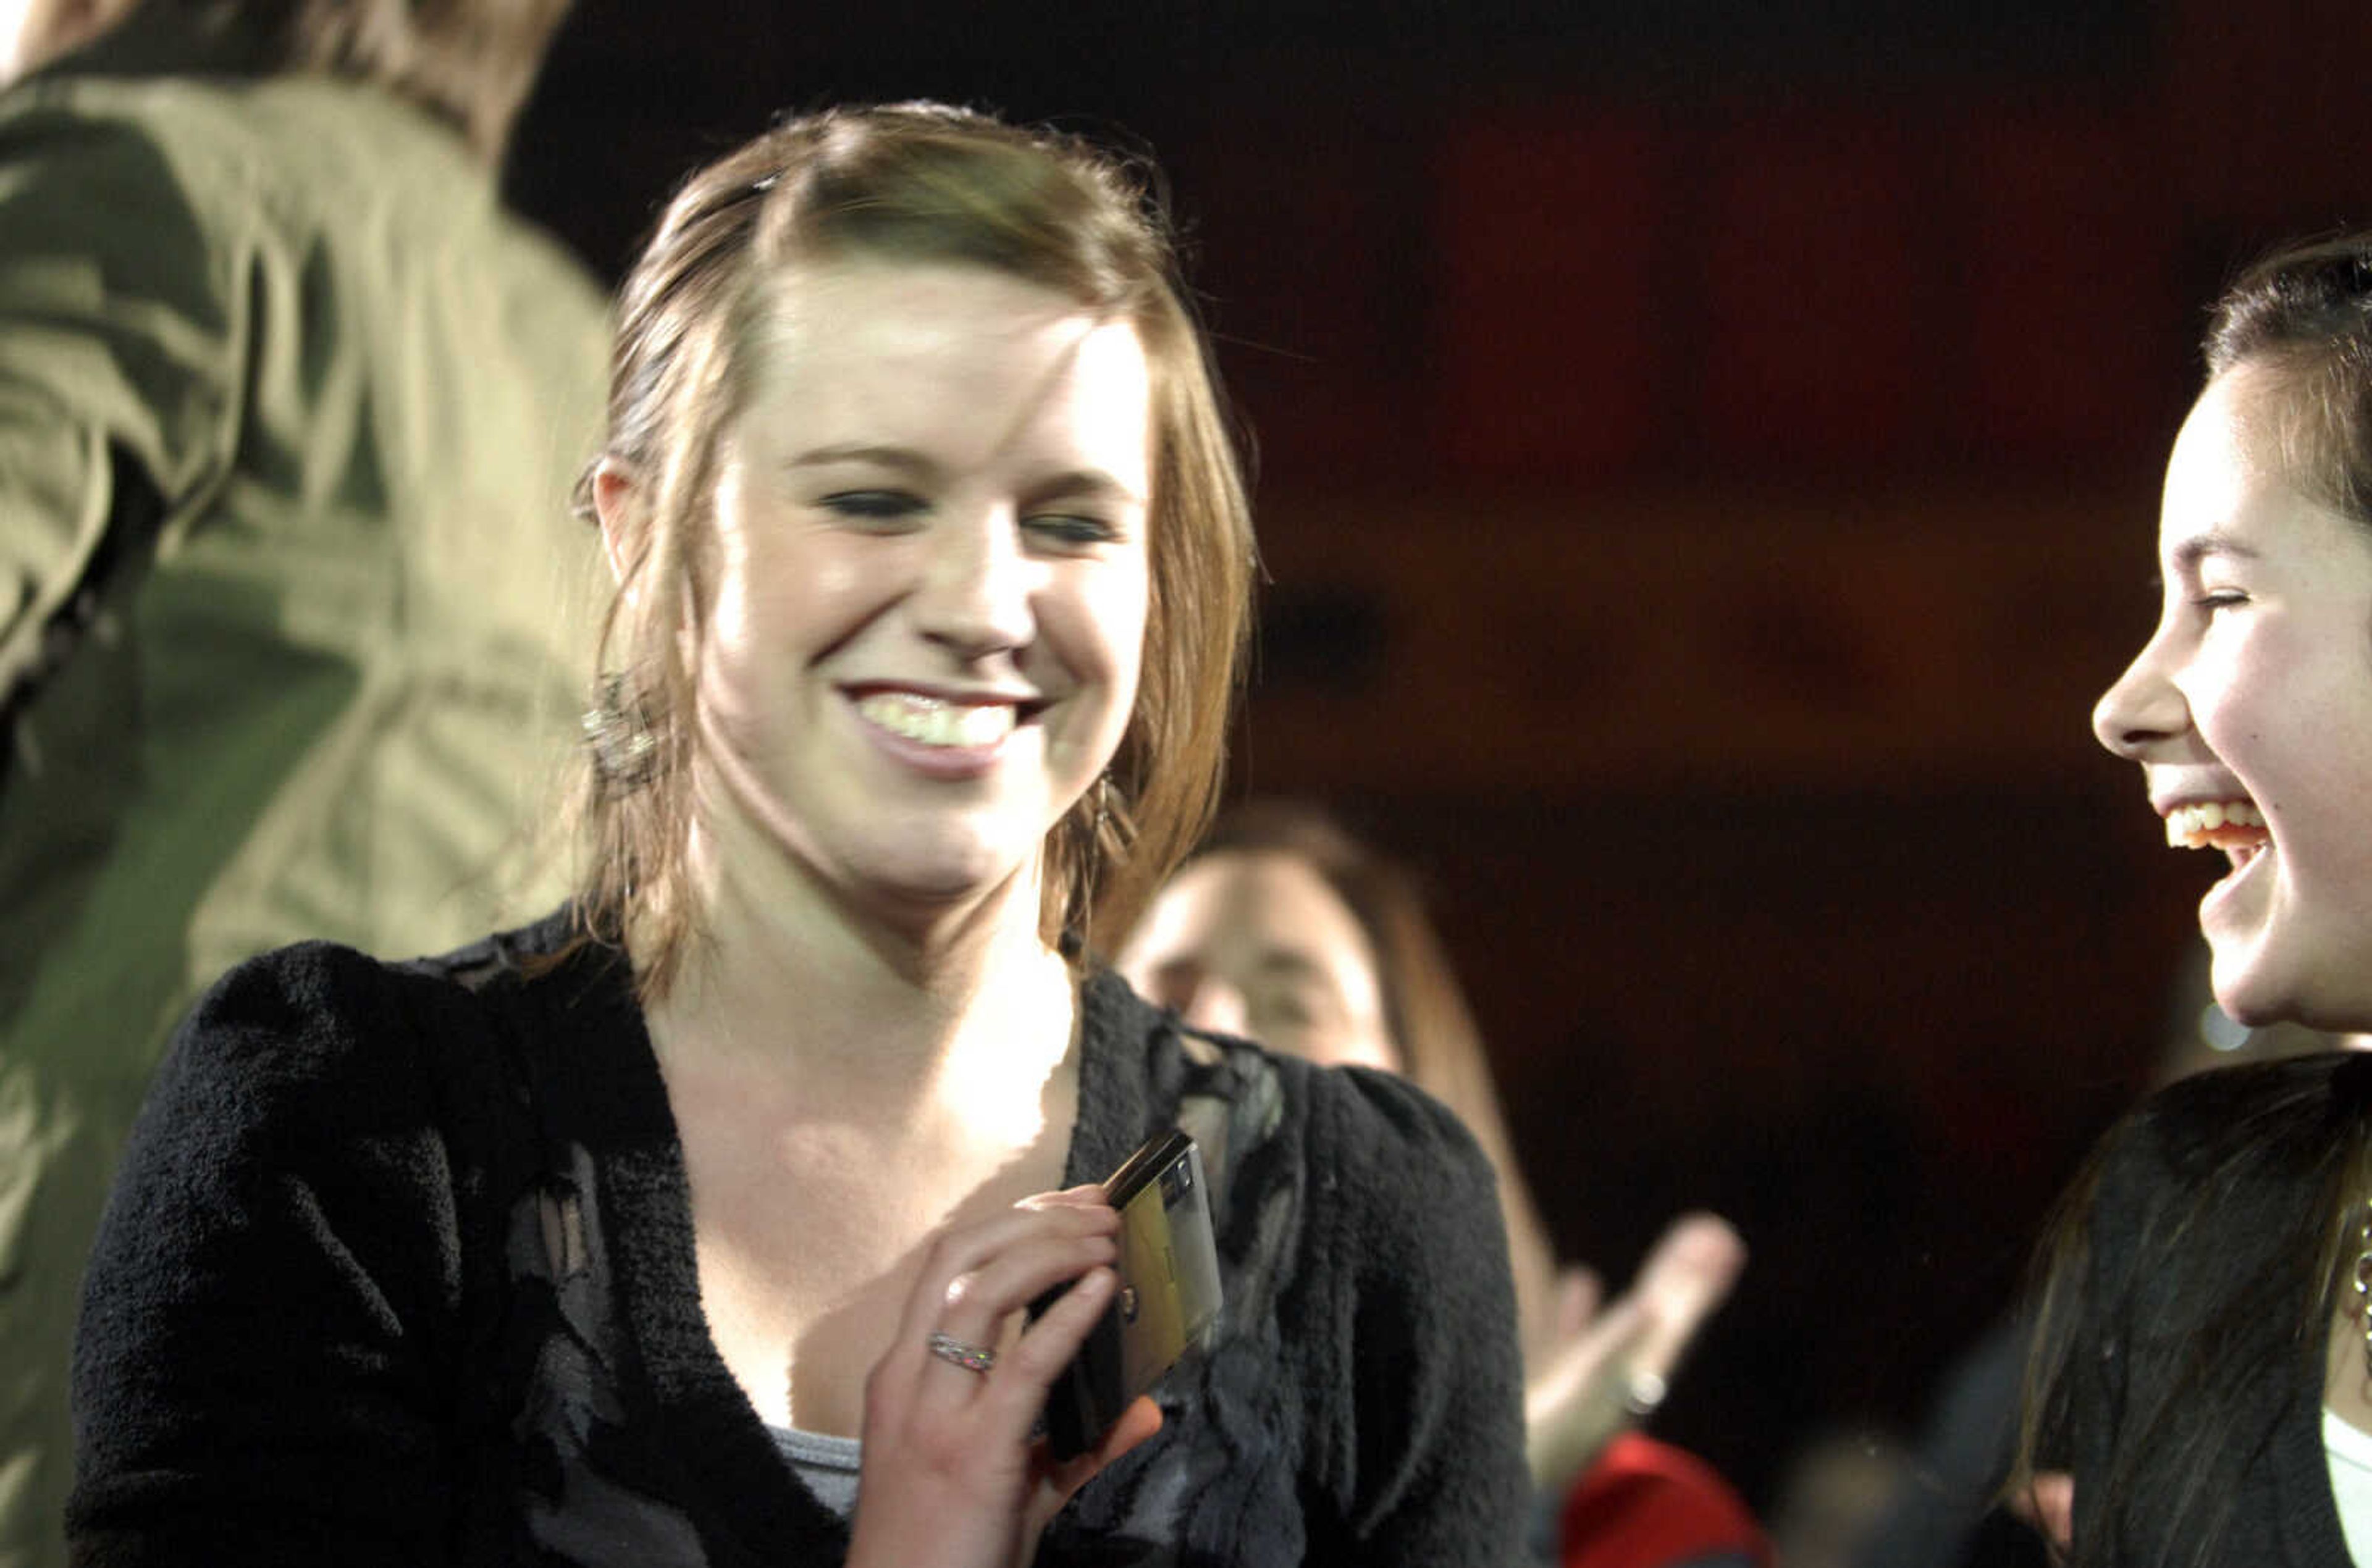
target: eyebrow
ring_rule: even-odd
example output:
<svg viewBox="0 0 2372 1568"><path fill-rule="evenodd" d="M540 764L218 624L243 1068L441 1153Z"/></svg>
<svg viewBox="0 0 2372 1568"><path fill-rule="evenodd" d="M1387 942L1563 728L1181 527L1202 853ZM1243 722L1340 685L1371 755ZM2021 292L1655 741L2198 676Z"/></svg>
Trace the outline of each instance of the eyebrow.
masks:
<svg viewBox="0 0 2372 1568"><path fill-rule="evenodd" d="M918 451L903 447L850 443L813 448L793 457L785 466L795 469L848 462L866 462L920 475L936 472L936 465Z"/></svg>
<svg viewBox="0 0 2372 1568"><path fill-rule="evenodd" d="M792 470L853 462L869 463L923 479L937 476L940 466L924 454L913 448L890 445L847 443L812 448L792 457L785 466ZM1145 498L1102 470L1083 469L1062 471L1031 487L1032 494L1042 497L1071 496L1119 499L1141 506L1149 505Z"/></svg>
<svg viewBox="0 0 2372 1568"><path fill-rule="evenodd" d="M2188 571L2195 568L2200 562L2212 555L2223 555L2250 560L2260 559L2261 553L2258 549L2220 529L2212 529L2184 539L2171 552L2171 562L2180 570Z"/></svg>

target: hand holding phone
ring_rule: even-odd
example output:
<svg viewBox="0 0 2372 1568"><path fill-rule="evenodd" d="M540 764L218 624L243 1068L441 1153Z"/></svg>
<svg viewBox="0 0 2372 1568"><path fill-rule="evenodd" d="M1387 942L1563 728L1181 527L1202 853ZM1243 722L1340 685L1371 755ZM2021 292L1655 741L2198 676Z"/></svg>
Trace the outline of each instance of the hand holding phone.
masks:
<svg viewBox="0 0 2372 1568"><path fill-rule="evenodd" d="M1171 1366L1202 1345L1218 1315L1222 1298L1219 1270L1200 1150L1189 1135L1174 1130L1157 1134L1134 1153L1103 1184L1105 1198L1121 1215L1119 1285L1109 1307L1072 1363L1050 1388L1045 1415L1046 1433L1055 1458L1067 1458L1089 1449L1137 1397L1150 1390ZM1062 1294L1058 1289L1031 1304L1033 1318Z"/></svg>

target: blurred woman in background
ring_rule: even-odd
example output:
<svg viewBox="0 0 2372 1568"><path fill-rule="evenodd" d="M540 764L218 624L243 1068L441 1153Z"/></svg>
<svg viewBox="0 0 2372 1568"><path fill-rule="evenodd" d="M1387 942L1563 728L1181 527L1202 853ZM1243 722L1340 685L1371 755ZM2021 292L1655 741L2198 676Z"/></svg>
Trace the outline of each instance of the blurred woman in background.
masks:
<svg viewBox="0 0 2372 1568"><path fill-rule="evenodd" d="M1412 874L1312 806L1261 800L1228 812L1157 898L1122 947L1116 965L1144 996L1174 1008L1191 1024L1314 1061L1400 1074L1451 1109L1473 1133L1497 1173L1527 1370L1527 1451L1546 1521L1536 1545L1564 1539L1559 1561L1577 1568L1685 1561L1762 1562L1768 1553L1760 1530L1728 1487L1694 1458L1627 1431L1660 1401L1689 1340L1729 1292L1744 1261L1744 1248L1729 1225L1711 1214L1684 1214L1666 1230L1623 1297L1602 1307L1598 1278L1585 1268L1561 1268L1516 1160L1474 1018Z"/></svg>

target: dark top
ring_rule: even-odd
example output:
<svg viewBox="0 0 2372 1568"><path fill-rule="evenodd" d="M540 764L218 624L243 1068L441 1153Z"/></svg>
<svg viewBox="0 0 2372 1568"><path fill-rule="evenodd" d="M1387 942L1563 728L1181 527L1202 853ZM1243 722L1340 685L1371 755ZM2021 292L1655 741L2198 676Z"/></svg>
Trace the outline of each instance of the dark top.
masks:
<svg viewBox="0 0 2372 1568"><path fill-rule="evenodd" d="M440 958L391 966L321 943L285 949L235 970L185 1023L135 1131L89 1272L74 1377L82 1445L68 1531L86 1563L567 1564L606 1567L838 1563L847 1529L800 1484L714 1349L700 1309L686 1177L665 1090L621 961L590 948L530 979L519 959L558 945L559 918ZM1087 1486L1046 1533L1040 1562L1499 1564L1516 1560L1526 1488L1511 1290L1489 1169L1462 1129L1438 1106L1391 1076L1320 1068L1190 1033L1101 972L1084 988L1079 1103L1066 1180L1100 1177L1157 1126L1186 1124L1205 1145L1227 1302L1211 1353L1164 1387L1165 1428Z"/></svg>
<svg viewBox="0 0 2372 1568"><path fill-rule="evenodd" d="M2354 1122L2372 1098L2372 1060L2343 1051L2196 1074L2160 1091L2105 1139L2079 1196L2078 1261L2054 1320L2073 1325L2064 1377L2045 1397L2041 1460L2067 1463L2075 1477L2075 1539L2078 1564L2200 1563L2201 1568L2350 1568L2320 1433L2326 1336L2316 1319L2320 1256Z"/></svg>

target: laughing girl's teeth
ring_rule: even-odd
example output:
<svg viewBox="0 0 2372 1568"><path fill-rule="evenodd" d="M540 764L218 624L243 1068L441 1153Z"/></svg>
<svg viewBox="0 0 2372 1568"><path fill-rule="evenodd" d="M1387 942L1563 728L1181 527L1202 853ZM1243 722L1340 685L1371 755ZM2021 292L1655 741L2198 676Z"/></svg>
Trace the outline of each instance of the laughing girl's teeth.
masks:
<svg viewBox="0 0 2372 1568"><path fill-rule="evenodd" d="M959 703L909 693L878 692L864 697L857 705L860 714L868 722L901 738L929 747L983 747L999 742L1015 728L1016 710L1010 703Z"/></svg>
<svg viewBox="0 0 2372 1568"><path fill-rule="evenodd" d="M2221 841L2235 839L2262 840L2264 821L2262 812L2250 802L2243 799L2220 802L2205 802L2179 807L2167 814L2165 821L2169 845L2188 848L2229 847Z"/></svg>

